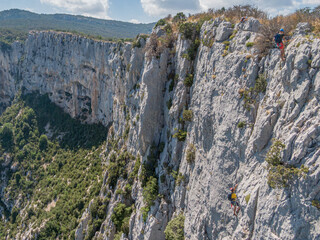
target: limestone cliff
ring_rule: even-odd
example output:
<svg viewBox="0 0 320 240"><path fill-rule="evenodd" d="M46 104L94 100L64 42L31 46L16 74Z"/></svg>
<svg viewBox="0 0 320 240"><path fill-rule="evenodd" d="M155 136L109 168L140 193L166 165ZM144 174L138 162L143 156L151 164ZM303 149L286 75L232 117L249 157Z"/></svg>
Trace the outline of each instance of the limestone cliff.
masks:
<svg viewBox="0 0 320 240"><path fill-rule="evenodd" d="M121 138L122 144L134 155L140 154L143 162L147 162L153 146L161 146L156 162L155 171L158 181L159 196L150 210L145 223L142 214L143 200L141 182L135 181L131 194L136 209L130 217L130 228L128 236L122 235L122 239L165 239L164 230L172 218L183 211L185 218L184 227L185 239L320 239L320 211L310 203L320 199L320 104L320 38L306 38L303 30L308 26L301 23L286 50L286 63L280 63L278 49L274 49L266 56L259 58L254 47L250 46L258 34L259 22L253 18L241 25L234 26L220 18L204 23L201 29L200 43L194 62L184 56L192 42L179 35L172 48L165 48L159 56L148 57L148 52L144 51L145 42L144 38L139 39L141 47L132 47L132 43L116 43L97 41L65 33L49 32L32 32L24 44L15 42L8 51L0 51L0 111L10 104L19 89L29 92L34 91L49 95L50 99L73 117L88 123L100 122L112 126L115 136ZM296 167L306 166L309 170L306 177L296 177L289 188L273 189L267 183L268 172L265 157L272 143L273 138L281 140L286 146L283 152L283 161ZM114 239L115 229L110 217L117 202L123 201L121 196L114 194L111 198L106 218L96 235L97 239ZM238 192L241 208L238 218L234 217L227 196L229 188L235 184L239 183ZM86 209L76 232L76 239L85 239L89 214ZM267 82L267 89L253 93L258 76ZM195 149L195 160L190 164L187 160L187 151L193 145ZM185 141L179 141L174 135L179 129L188 132ZM192 121L182 121L184 109L192 110ZM184 81L192 73L193 83L190 88L185 86ZM126 179L119 178L117 188L125 187ZM26 231L21 238L30 239L35 237ZM153 31L160 37L166 33L158 28ZM178 177L173 177L172 171L177 171ZM105 181L103 188L109 188ZM108 145L105 153L109 154Z"/></svg>

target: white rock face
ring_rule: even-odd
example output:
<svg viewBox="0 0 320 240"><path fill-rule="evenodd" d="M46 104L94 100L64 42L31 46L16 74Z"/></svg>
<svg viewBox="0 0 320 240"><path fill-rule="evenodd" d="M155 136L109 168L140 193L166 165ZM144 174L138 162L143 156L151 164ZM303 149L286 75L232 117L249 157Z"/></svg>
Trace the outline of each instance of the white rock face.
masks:
<svg viewBox="0 0 320 240"><path fill-rule="evenodd" d="M217 40L210 46L200 45L194 64L181 56L190 47L190 42L179 37L176 43L176 52L174 57L167 48L159 58L146 59L142 48L131 48L130 44L120 44L96 41L63 33L45 32L31 33L25 45L14 44L10 53L0 52L0 102L3 108L9 105L17 90L22 86L28 91L38 91L42 94L48 94L51 100L61 107L72 116L89 123L100 122L106 125L113 124L116 135L121 136L129 123L130 128L126 142L127 148L134 154L140 153L145 161L151 144L164 143L164 149L159 158L157 168L159 191L163 198L157 200L144 224L140 211L143 204L141 184L134 183L132 196L135 201L136 213L131 215L129 239L164 239L164 229L175 212L183 211L185 216L185 239L302 239L320 239L320 212L310 201L320 199L320 103L320 39L307 39L304 35L307 24L300 24L294 37L286 49L287 62L281 63L278 49L274 49L261 60L254 55L255 49L246 47L246 42L253 42L257 34L260 24L256 19L249 19L238 31L230 42L229 54L222 57L225 47L222 41L228 40L233 31L232 25L217 18L212 23L206 22L201 29L201 39L207 38L208 31ZM299 167L303 164L310 169L306 178L295 179L290 188L276 190L268 187L265 157L273 138L281 139L286 146L283 155L284 162ZM250 104L250 111L243 108L244 101L238 90L253 87L259 74L264 74L267 82L266 92L257 94L255 103ZM193 120L184 124L188 134L185 142L179 142L171 135L183 126L179 120L187 104L193 113ZM105 239L113 239L115 229L109 217L118 198L112 198L108 211L107 218L96 236ZM235 218L227 198L229 188L237 183L241 209L239 217ZM186 160L186 152L191 142L196 148L196 163L189 165ZM185 180L177 187L167 167L182 173ZM194 69L193 85L189 90L184 86L183 81L193 65ZM84 216L77 232L77 239L83 239L88 219ZM170 80L168 76L173 72L178 75L173 90L169 91ZM245 128L238 128L238 122L245 122ZM167 104L171 98L172 106L169 110ZM20 81L16 81L15 76L19 76ZM248 202L244 199L249 196Z"/></svg>

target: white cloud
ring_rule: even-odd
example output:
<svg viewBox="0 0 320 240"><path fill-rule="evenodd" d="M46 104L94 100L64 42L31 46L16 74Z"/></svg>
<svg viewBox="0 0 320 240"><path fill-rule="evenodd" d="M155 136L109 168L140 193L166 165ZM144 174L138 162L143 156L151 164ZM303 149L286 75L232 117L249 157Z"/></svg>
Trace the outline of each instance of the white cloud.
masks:
<svg viewBox="0 0 320 240"><path fill-rule="evenodd" d="M109 6L108 0L40 0L41 3L48 4L57 8L57 10L62 11L67 13L78 14L94 17L100 18L109 19L107 13Z"/></svg>
<svg viewBox="0 0 320 240"><path fill-rule="evenodd" d="M320 3L320 1L318 0L302 0L303 5L304 4L319 5Z"/></svg>
<svg viewBox="0 0 320 240"><path fill-rule="evenodd" d="M256 6L263 10L266 10L272 14L277 13L283 14L286 10L294 8L296 1L292 0L230 0L141 0L142 7L147 14L151 16L164 16L168 14L174 14L178 12L182 11L186 13L192 13L204 11L208 10L209 8L218 9L224 7L230 7L236 5L243 5L248 4ZM320 1L318 0L299 0L310 3Z"/></svg>
<svg viewBox="0 0 320 240"><path fill-rule="evenodd" d="M148 15L153 16L162 16L168 14L172 14L183 11L184 12L195 12L200 10L200 5L198 0L141 0L141 3L144 10Z"/></svg>
<svg viewBox="0 0 320 240"><path fill-rule="evenodd" d="M293 0L267 0L269 1L263 0L199 0L201 6L203 10L206 10L210 8L218 9L224 7L231 7L235 5L243 5L248 4L259 7L259 8L263 10L268 9L280 10L280 8L285 7L292 6L293 4ZM308 0L311 1L313 0Z"/></svg>
<svg viewBox="0 0 320 240"><path fill-rule="evenodd" d="M253 4L253 1L247 0L227 0L199 0L202 10L206 10L210 8L217 9L224 7L230 7L236 5Z"/></svg>
<svg viewBox="0 0 320 240"><path fill-rule="evenodd" d="M142 23L138 20L136 19L132 19L128 22L136 24Z"/></svg>

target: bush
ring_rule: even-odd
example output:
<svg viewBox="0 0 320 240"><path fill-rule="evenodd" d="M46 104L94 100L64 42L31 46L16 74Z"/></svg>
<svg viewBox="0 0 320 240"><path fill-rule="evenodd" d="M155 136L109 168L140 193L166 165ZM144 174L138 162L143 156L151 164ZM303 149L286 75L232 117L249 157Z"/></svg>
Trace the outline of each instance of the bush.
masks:
<svg viewBox="0 0 320 240"><path fill-rule="evenodd" d="M285 145L279 140L275 139L274 141L273 139L273 143L270 149L267 153L265 160L268 164L275 166L280 165L282 161L281 156L281 152L285 147Z"/></svg>
<svg viewBox="0 0 320 240"><path fill-rule="evenodd" d="M189 22L184 22L186 23L181 23L179 26L179 31L182 35L184 39L187 39L192 40L193 36L195 32L195 28L194 30L195 25L193 23Z"/></svg>
<svg viewBox="0 0 320 240"><path fill-rule="evenodd" d="M250 194L249 194L245 196L245 200L247 204L248 204L248 203L250 199Z"/></svg>
<svg viewBox="0 0 320 240"><path fill-rule="evenodd" d="M140 40L143 39L146 41L146 40L148 37L148 35L143 34L139 34L141 35L138 35L135 39L132 44L132 48L140 48L142 47L141 44Z"/></svg>
<svg viewBox="0 0 320 240"><path fill-rule="evenodd" d="M247 42L246 45L246 47L250 47L254 46L254 42Z"/></svg>
<svg viewBox="0 0 320 240"><path fill-rule="evenodd" d="M123 233L121 232L119 232L115 234L114 239L115 240L120 240Z"/></svg>
<svg viewBox="0 0 320 240"><path fill-rule="evenodd" d="M140 38L139 38L135 39L135 40L132 44L132 48L141 48Z"/></svg>
<svg viewBox="0 0 320 240"><path fill-rule="evenodd" d="M118 203L113 210L111 217L112 222L115 224L117 232L125 230L127 230L129 218L132 212L132 206L126 207L126 205L122 203Z"/></svg>
<svg viewBox="0 0 320 240"><path fill-rule="evenodd" d="M179 215L174 218L170 221L169 222L164 232L166 240L184 240L184 224L185 218L182 212Z"/></svg>
<svg viewBox="0 0 320 240"><path fill-rule="evenodd" d="M138 173L141 165L140 157L137 157L134 167L132 172L130 173L129 178L128 177L130 183L133 184L134 179L138 177Z"/></svg>
<svg viewBox="0 0 320 240"><path fill-rule="evenodd" d="M312 206L316 207L319 211L320 209L320 201L318 200L312 200Z"/></svg>
<svg viewBox="0 0 320 240"><path fill-rule="evenodd" d="M255 82L254 91L257 93L261 93L259 92L265 93L266 91L267 83L266 78L264 74L259 74L259 75Z"/></svg>
<svg viewBox="0 0 320 240"><path fill-rule="evenodd" d="M129 62L126 67L126 71L129 72L131 67L131 64Z"/></svg>
<svg viewBox="0 0 320 240"><path fill-rule="evenodd" d="M119 157L114 154L112 154L109 158L110 162L107 168L108 174L108 178L106 183L111 187L113 188L115 187L119 177L123 177L127 174L125 170L125 167L127 163L131 158L130 154L126 151L119 153Z"/></svg>
<svg viewBox="0 0 320 240"><path fill-rule="evenodd" d="M229 41L225 41L222 43L226 46L229 46L230 44L230 42Z"/></svg>
<svg viewBox="0 0 320 240"><path fill-rule="evenodd" d="M185 140L187 136L187 132L182 130L178 130L178 132L176 132L173 136L173 138L177 138L179 142L180 141L185 141Z"/></svg>
<svg viewBox="0 0 320 240"><path fill-rule="evenodd" d="M210 48L213 46L214 42L214 38L211 36L207 37L206 36L203 40L202 38L202 44L207 47Z"/></svg>
<svg viewBox="0 0 320 240"><path fill-rule="evenodd" d="M222 57L224 57L228 55L229 54L227 49L226 48L223 52Z"/></svg>
<svg viewBox="0 0 320 240"><path fill-rule="evenodd" d="M172 175L175 181L176 186L180 186L181 182L185 180L185 176L181 173L179 171L179 173L176 171L172 171Z"/></svg>
<svg viewBox="0 0 320 240"><path fill-rule="evenodd" d="M13 125L10 123L5 123L1 130L0 131L0 138L3 149L4 147L7 150L11 149L13 147L14 143L13 129Z"/></svg>
<svg viewBox="0 0 320 240"><path fill-rule="evenodd" d="M187 53L183 54L182 57L188 59L189 61L193 61L196 57L196 55L198 48L200 45L200 41L198 38L191 44L192 45L188 48Z"/></svg>
<svg viewBox="0 0 320 240"><path fill-rule="evenodd" d="M190 164L194 163L195 159L196 148L195 147L193 144L189 144L186 155L186 159L189 164Z"/></svg>
<svg viewBox="0 0 320 240"><path fill-rule="evenodd" d="M44 149L45 151L48 145L48 139L46 135L41 135L40 139L39 140L39 149L43 151Z"/></svg>
<svg viewBox="0 0 320 240"><path fill-rule="evenodd" d="M246 122L240 121L237 126L239 128L244 128L246 126Z"/></svg>
<svg viewBox="0 0 320 240"><path fill-rule="evenodd" d="M150 60L153 57L159 58L165 47L158 38L156 34L157 33L152 33L145 47L145 50L147 54L147 58Z"/></svg>
<svg viewBox="0 0 320 240"><path fill-rule="evenodd" d="M147 206L152 206L157 197L158 193L158 187L157 180L156 178L151 176L148 180L145 187L143 189L143 193L142 193L145 204L147 204Z"/></svg>
<svg viewBox="0 0 320 240"><path fill-rule="evenodd" d="M96 197L98 198L95 198L90 207L90 211L92 219L93 218L98 218L103 219L106 215L107 208L109 203L109 199L107 198L103 200L101 197Z"/></svg>
<svg viewBox="0 0 320 240"><path fill-rule="evenodd" d="M260 74L256 80L255 83L254 87L252 87L248 89L240 89L239 92L240 96L244 98L244 105L245 109L250 110L250 105L255 103L256 101L256 99L259 93L265 93L267 85L267 82L264 74Z"/></svg>
<svg viewBox="0 0 320 240"><path fill-rule="evenodd" d="M193 114L192 110L184 110L183 113L183 120L186 121L190 121L188 122L192 121L193 115Z"/></svg>
<svg viewBox="0 0 320 240"><path fill-rule="evenodd" d="M284 163L281 158L281 152L285 147L285 145L279 140L273 140L273 143L270 149L267 154L265 159L268 164L267 168L268 170L268 180L267 180L270 187L275 188L282 188L287 187L292 179L296 176L301 176L305 177L309 170L303 165L302 165L300 169L290 165Z"/></svg>
<svg viewBox="0 0 320 240"><path fill-rule="evenodd" d="M175 15L177 16L174 16L173 21L174 22L178 22L187 20L186 19L186 17L184 13L182 12L180 12Z"/></svg>
<svg viewBox="0 0 320 240"><path fill-rule="evenodd" d="M250 90L246 89L240 89L239 92L241 99L243 96L244 101L244 105L243 105L245 109L249 111L251 107L250 108L251 104L255 103L255 99L254 99L255 97L253 92L253 88L248 89Z"/></svg>
<svg viewBox="0 0 320 240"><path fill-rule="evenodd" d="M187 87L191 87L193 84L193 74L188 74L185 79L184 81L184 85Z"/></svg>
<svg viewBox="0 0 320 240"><path fill-rule="evenodd" d="M166 25L166 20L165 19L161 19L156 23L155 28L157 28L158 26L162 26Z"/></svg>
<svg viewBox="0 0 320 240"><path fill-rule="evenodd" d="M149 210L150 212L150 207L148 206L144 206L146 207L142 207L141 210L143 218L143 221L146 222L148 216Z"/></svg>
<svg viewBox="0 0 320 240"><path fill-rule="evenodd" d="M173 30L172 29L172 25L168 23L168 24L165 25L164 30L165 30L167 35L168 35L172 34Z"/></svg>

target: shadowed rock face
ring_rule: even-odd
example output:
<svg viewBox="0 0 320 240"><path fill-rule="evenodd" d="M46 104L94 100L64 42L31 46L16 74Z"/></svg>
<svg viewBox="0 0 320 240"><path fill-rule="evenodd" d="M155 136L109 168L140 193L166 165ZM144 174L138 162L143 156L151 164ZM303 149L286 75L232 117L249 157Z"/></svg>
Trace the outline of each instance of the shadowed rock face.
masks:
<svg viewBox="0 0 320 240"><path fill-rule="evenodd" d="M72 116L88 123L100 122L106 125L112 123L117 136L121 136L129 123L130 128L126 142L127 148L135 154L140 153L145 161L151 144L163 142L165 146L158 160L156 171L158 176L165 175L164 181L158 181L159 193L165 197L156 201L149 214L147 221L143 222L140 210L143 205L142 191L139 181L134 184L132 196L137 210L131 217L129 239L164 239L164 230L169 220L183 209L185 217L185 239L320 239L320 211L311 205L311 201L320 198L320 148L320 71L320 39L307 40L304 35L308 26L301 23L286 50L287 62L281 63L278 49L271 50L269 54L260 60L254 55L255 49L246 47L246 42L253 42L257 34L260 24L256 19L250 19L242 25L235 25L238 31L230 43L228 55L222 56L225 46L221 41L227 40L233 31L231 24L217 18L213 23L207 22L201 28L201 41L212 35L217 40L210 46L200 45L196 60L192 63L182 57L190 45L189 41L178 37L174 56L167 48L158 58L147 59L142 48L132 48L130 44L120 44L96 41L68 34L51 32L32 32L25 44L14 43L10 53L0 53L0 111L9 105L17 90L22 87L29 91L38 91L42 94L48 94L51 100ZM299 167L303 164L309 168L308 177L296 179L289 189L274 190L268 186L265 156L273 138L281 139L286 146L283 155L284 161ZM244 99L240 97L239 90L253 87L259 74L264 74L267 84L266 92L258 93L254 102L249 105L249 111L244 106ZM193 121L184 123L188 134L185 142L179 142L171 135L182 126L179 120L186 105L193 111ZM228 189L236 183L240 184L238 190L241 212L238 218L234 218L227 197ZM110 216L117 200L114 196L110 204L107 217L103 225L109 231L102 230L95 236L113 240L113 227ZM76 232L76 239L84 239L88 220L88 211L86 211ZM167 169L168 164L186 177L178 187ZM186 160L186 152L190 143L194 144L196 151L195 163L190 165ZM193 85L189 90L184 86L183 81L194 65ZM169 91L170 81L168 77L173 71L178 78L173 89ZM245 122L245 128L238 128L238 122ZM172 105L169 110L166 105L171 98ZM244 198L250 194L248 202ZM131 119L125 120L129 113Z"/></svg>

